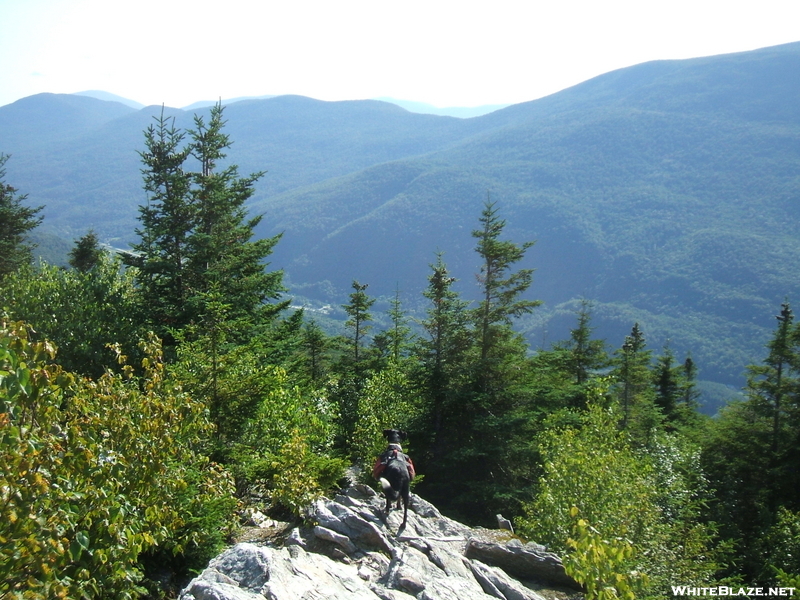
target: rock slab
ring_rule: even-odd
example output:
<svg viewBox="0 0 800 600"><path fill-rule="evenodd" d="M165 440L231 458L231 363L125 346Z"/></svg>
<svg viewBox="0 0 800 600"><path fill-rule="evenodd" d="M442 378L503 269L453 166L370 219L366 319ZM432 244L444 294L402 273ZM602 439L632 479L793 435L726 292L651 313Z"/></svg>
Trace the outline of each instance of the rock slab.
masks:
<svg viewBox="0 0 800 600"><path fill-rule="evenodd" d="M319 500L308 510L317 526L295 529L282 545L242 543L230 548L210 562L208 567L182 591L179 600L411 600L544 600L534 588L550 585L578 589L578 585L565 574L559 558L533 543L524 545L515 538L502 544L466 526L441 515L436 507L413 495L405 530L397 532L403 514L393 511L387 518L383 512L384 502L367 486L353 486L335 498Z"/></svg>

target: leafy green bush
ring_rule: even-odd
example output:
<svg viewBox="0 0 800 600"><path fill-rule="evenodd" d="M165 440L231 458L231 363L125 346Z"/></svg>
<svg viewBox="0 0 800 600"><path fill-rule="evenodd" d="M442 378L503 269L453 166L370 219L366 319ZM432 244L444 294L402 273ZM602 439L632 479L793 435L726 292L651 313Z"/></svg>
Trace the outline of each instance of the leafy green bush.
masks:
<svg viewBox="0 0 800 600"><path fill-rule="evenodd" d="M715 546L714 529L699 520L697 492L702 479L696 454L666 438L653 445L653 450L635 450L620 427L616 410L603 408L592 401L585 412L579 413L580 426L549 427L540 439L543 467L537 496L526 508L527 516L517 521L519 532L562 552L583 583L594 577L619 591L640 586L645 596L663 594L671 582L705 585L712 580L720 565L723 548ZM602 589L596 588L597 597L604 597ZM566 422L563 416L556 414L559 423ZM581 517L576 524L577 510Z"/></svg>
<svg viewBox="0 0 800 600"><path fill-rule="evenodd" d="M375 374L368 379L358 397L357 418L354 429L352 447L357 464L361 466L362 474L365 478L370 475L375 458L386 448L386 441L382 435L385 429L406 429L413 421L418 411L409 398L412 396L408 379L396 363L391 363L388 368Z"/></svg>
<svg viewBox="0 0 800 600"><path fill-rule="evenodd" d="M777 512L777 517L776 521L760 541L760 548L765 558L764 564L769 565L773 573L767 573L766 576L774 575L780 584L786 586L792 586L788 582L800 582L800 512L793 512L784 507L780 507ZM800 588L800 584L795 586Z"/></svg>
<svg viewBox="0 0 800 600"><path fill-rule="evenodd" d="M274 504L289 510L295 516L300 515L312 502L334 486L341 477L347 461L314 453L307 440L298 430L294 430L290 438L284 445L272 465L274 469L271 499Z"/></svg>
<svg viewBox="0 0 800 600"><path fill-rule="evenodd" d="M47 339L56 344L59 350L59 363L65 370L96 378L101 376L106 368L114 364L112 353L106 347L110 344L119 342L136 354L135 345L142 331L136 319L138 311L131 272L120 271L120 261L104 253L94 267L87 273L44 264L37 267L27 266L7 277L0 288L0 308L7 307L14 319L25 321L36 331L35 340Z"/></svg>
<svg viewBox="0 0 800 600"><path fill-rule="evenodd" d="M52 362L56 350L50 342L31 342L25 325L3 321L0 325L0 568L0 596L11 598L135 598L141 576L138 560L142 553L161 546L180 552L201 541L205 531L190 519L203 516L204 504L232 495L231 481L224 471L209 462L197 451L210 429L204 406L188 397L165 373L159 344L152 338L143 347L142 376L136 377L122 354L117 351L123 374L107 373L95 381L79 379ZM202 506L188 507L179 501L192 481L203 493L195 498Z"/></svg>
<svg viewBox="0 0 800 600"><path fill-rule="evenodd" d="M647 584L647 575L629 568L633 564L635 551L631 542L623 538L606 539L584 519L580 518L577 507L572 507L569 514L575 520L572 537L568 538L567 544L573 551L564 558L565 572L585 587L587 600L634 600L637 593Z"/></svg>
<svg viewBox="0 0 800 600"><path fill-rule="evenodd" d="M591 404L583 418L582 426L546 430L541 439L541 445L544 473L536 499L527 508L527 517L519 520L520 532L561 552L568 549L566 542L571 533L573 522L570 512L576 505L584 518L606 536L642 540L651 536L659 518L659 510L654 501L656 494L652 469L649 464L635 455L626 442L625 435L617 429L618 416L613 412Z"/></svg>

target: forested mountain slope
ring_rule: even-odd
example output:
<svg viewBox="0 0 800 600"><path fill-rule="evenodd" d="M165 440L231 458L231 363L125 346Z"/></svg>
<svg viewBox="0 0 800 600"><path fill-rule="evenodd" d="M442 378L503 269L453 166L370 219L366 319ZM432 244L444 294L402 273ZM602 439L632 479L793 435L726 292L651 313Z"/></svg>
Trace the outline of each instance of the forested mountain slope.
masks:
<svg viewBox="0 0 800 600"><path fill-rule="evenodd" d="M597 333L616 347L637 320L654 348L668 340L678 354L691 351L704 378L738 385L744 365L760 357L781 299L798 297L800 246L800 43L751 52L699 59L648 63L610 73L548 97L468 120L409 113L396 106L376 101L324 102L293 96L237 102L225 111L233 146L230 156L243 173L266 169L251 207L265 216L260 234L285 233L272 258L274 267L284 267L297 292L308 299L338 304L344 301L352 279L369 283L372 295L390 294L399 286L410 308L417 302L435 251L442 250L466 297L474 293L473 277L477 264L470 235L488 192L497 203L515 241L538 240L527 260L537 270L532 294L547 303L522 324L534 346L564 338L574 321L573 304L581 296L593 300ZM135 239L137 206L144 202L137 151L143 149L142 132L162 108L136 109L87 97L44 94L0 107L0 151L14 155L7 165L9 181L29 196L32 204L46 204L44 228L71 239L93 226L102 239L123 247ZM181 128L191 125L191 113L166 108Z"/></svg>
<svg viewBox="0 0 800 600"><path fill-rule="evenodd" d="M155 105L137 111L116 102L106 102L91 97L41 93L0 108L0 146L5 153L14 155L8 171L18 188L29 193L32 201L47 205L45 228L70 238L92 225L106 238L124 246L134 240L138 205L146 200L141 184L139 152L143 149L143 131L163 109ZM281 192L358 171L375 164L439 150L492 125L452 118L410 113L394 105L376 101L323 102L295 95L268 99L236 102L227 109L228 130L235 145L231 156L244 172L268 170L258 192L262 199ZM191 127L194 113L167 107L164 114L175 119L177 128ZM207 115L208 108L197 110L198 115Z"/></svg>
<svg viewBox="0 0 800 600"><path fill-rule="evenodd" d="M438 247L470 293L474 261L470 231L487 190L501 205L515 240L539 240L530 254L537 271L534 291L548 306L525 324L532 341L563 339L574 318L566 303L582 296L594 300L599 333L617 344L635 320L641 322L652 344L670 343L679 352L692 351L706 377L736 383L743 365L759 352L781 299L798 295L800 136L800 44L749 53L704 59L647 64L611 73L545 99L512 107L482 118L497 126L443 151L378 166L340 180L289 193L262 205L271 213L264 233L286 230L285 241L278 250L295 284L326 280L341 290L353 276L375 284L376 293L389 293L398 284L408 292L423 286L425 269Z"/></svg>

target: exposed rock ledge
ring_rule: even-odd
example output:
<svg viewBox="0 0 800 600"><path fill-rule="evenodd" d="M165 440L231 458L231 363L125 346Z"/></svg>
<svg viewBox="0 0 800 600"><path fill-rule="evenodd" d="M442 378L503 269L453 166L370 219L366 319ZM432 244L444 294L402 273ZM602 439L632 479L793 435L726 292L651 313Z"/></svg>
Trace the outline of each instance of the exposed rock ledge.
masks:
<svg viewBox="0 0 800 600"><path fill-rule="evenodd" d="M211 561L207 569L184 589L179 600L409 600L413 598L420 600L543 600L543 595L564 597L577 594L579 586L567 576L558 557L535 544L523 544L510 536L486 530L474 529L442 516L435 507L413 495L405 530L395 535L403 517L401 511L393 511L387 521L383 520L383 502L369 486L357 485L331 500L320 499L311 510L316 527L294 529L282 545L239 543Z"/></svg>

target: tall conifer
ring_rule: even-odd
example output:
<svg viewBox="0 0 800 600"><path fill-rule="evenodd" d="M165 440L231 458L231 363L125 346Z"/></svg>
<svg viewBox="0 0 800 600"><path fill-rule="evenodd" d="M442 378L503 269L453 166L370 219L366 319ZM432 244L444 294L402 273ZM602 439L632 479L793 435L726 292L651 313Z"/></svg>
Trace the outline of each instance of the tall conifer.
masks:
<svg viewBox="0 0 800 600"><path fill-rule="evenodd" d="M245 203L254 194L254 184L264 173L255 173L247 177L238 177L238 166L219 167L231 142L224 132L223 107L218 104L211 109L208 124L203 117L195 116L194 128L188 132L190 141L184 145L185 133L162 113L145 132L145 150L142 154L144 186L148 196L148 203L140 209L140 242L132 246L137 254L128 256L127 261L139 268L138 281L146 314L161 335L169 335L170 330L180 330L190 323L200 323L209 313L208 304L212 296L229 306L227 318L239 325L233 329L245 338L253 326L266 321L288 305L288 301L270 304L283 292L282 271L265 272L265 261L281 236L252 241L253 231L262 217L248 218ZM199 170L190 172L186 165L190 156L198 160Z"/></svg>
<svg viewBox="0 0 800 600"><path fill-rule="evenodd" d="M528 268L512 272L512 267L524 258L526 252L535 242L518 243L500 239L507 222L499 217L495 203L487 201L480 217L481 227L471 233L477 240L476 250L482 261L480 271L477 277L481 292L481 301L473 313L476 341L479 357L476 378L478 393L485 395L488 402L494 403L503 385L503 364L506 358L525 352L520 345L519 336L515 334L511 326L513 318L529 313L542 302L521 298L531 285L533 270Z"/></svg>
<svg viewBox="0 0 800 600"><path fill-rule="evenodd" d="M18 190L4 181L5 173L4 165L11 156L0 154L0 278L14 271L21 266L31 261L31 244L27 242L27 233L41 222L43 217L37 215L44 207L31 208L23 206L22 202L26 199L27 195L18 195Z"/></svg>

